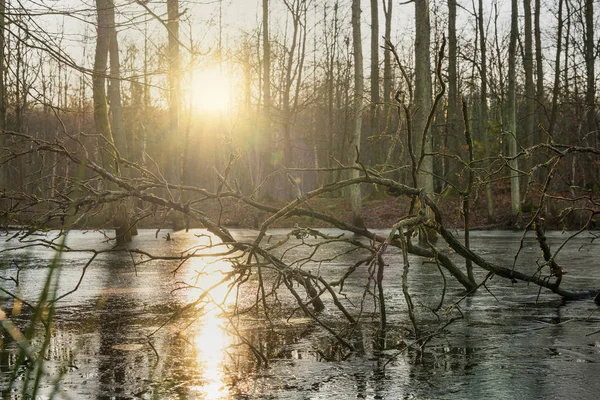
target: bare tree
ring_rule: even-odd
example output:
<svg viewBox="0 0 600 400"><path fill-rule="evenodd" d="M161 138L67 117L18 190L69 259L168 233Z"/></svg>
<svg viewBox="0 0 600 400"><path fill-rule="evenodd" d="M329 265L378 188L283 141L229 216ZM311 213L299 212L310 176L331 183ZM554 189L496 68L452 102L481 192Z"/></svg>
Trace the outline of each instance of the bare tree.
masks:
<svg viewBox="0 0 600 400"><path fill-rule="evenodd" d="M534 33L535 47L536 69L536 111L538 124L546 125L546 121L544 109L545 103L544 85L543 52L541 36L541 0L535 0L534 7ZM540 129L536 127L534 137L534 143L539 143L541 139Z"/></svg>
<svg viewBox="0 0 600 400"><path fill-rule="evenodd" d="M172 146L172 153L174 156L169 164L171 164L171 177L177 184L181 184L183 163L182 150L180 145L182 142L180 135L180 127L181 89L180 55L179 22L180 17L179 4L179 0L167 0L167 13L168 47L169 107L169 135ZM179 225L176 221L174 225Z"/></svg>
<svg viewBox="0 0 600 400"><path fill-rule="evenodd" d="M461 120L459 117L459 108L458 81L457 68L458 64L457 57L456 15L456 0L448 0L448 96L448 100L446 122L445 148L452 153L460 154L460 147L458 139L461 135L459 133L460 129L459 124ZM442 160L445 179L455 185L458 183L459 163L454 159L443 158Z"/></svg>
<svg viewBox="0 0 600 400"><path fill-rule="evenodd" d="M292 37L291 42L285 50L284 61L284 76L282 84L282 89L281 103L283 123L283 167L290 168L294 167L293 146L292 139L295 120L298 112L300 94L300 90L303 82L303 71L306 54L307 24L307 6L306 2L297 0L284 0L285 5L292 18ZM285 198L289 198L292 192L285 188L282 192ZM286 187L291 189L291 186L284 184Z"/></svg>
<svg viewBox="0 0 600 400"><path fill-rule="evenodd" d="M4 133L6 120L5 82L5 71L6 67L5 56L5 14L6 0L0 0L0 148L4 147L6 141ZM8 176L7 167L2 167L0 173L0 190L7 191Z"/></svg>
<svg viewBox="0 0 600 400"><path fill-rule="evenodd" d="M350 142L350 150L349 159L352 160L355 153L357 158L360 153L360 148L362 124L362 113L364 90L363 58L362 49L362 42L360 22L360 0L353 0L352 7L352 28L354 63L354 104L353 108L354 118L354 123L353 132ZM354 224L358 226L365 226L362 217L362 199L360 185L355 185L351 187L350 195ZM355 178L359 176L359 169L352 168L351 177Z"/></svg>
<svg viewBox="0 0 600 400"><path fill-rule="evenodd" d="M110 123L106 93L106 85L107 67L110 36L110 18L109 14L112 9L111 7L110 0L96 0L97 22L98 20L93 80L94 120L97 133L103 137L104 142L109 143L114 143ZM100 148L105 150L101 152L103 167L108 168L112 165L114 161L110 159L107 153L107 146L100 140Z"/></svg>
<svg viewBox="0 0 600 400"><path fill-rule="evenodd" d="M506 110L507 120L504 129L504 137L508 142L508 166L510 170L511 194L511 213L513 217L516 217L520 210L520 198L519 165L517 155L518 151L517 144L516 102L516 54L518 30L518 4L517 0L512 0L511 5L511 25L508 58L508 84L507 105Z"/></svg>
<svg viewBox="0 0 600 400"><path fill-rule="evenodd" d="M99 146L102 158L102 165L113 174L120 175L122 166L121 161L121 153L114 138L110 122L106 91L107 65L111 39L111 30L115 29L114 5L111 0L96 0L96 8L98 24L97 29L95 58L93 74L93 86L94 118L96 131L99 136ZM126 209L122 203L111 204L117 244L123 244L131 241L131 232ZM106 182L111 189L115 189L115 182ZM116 42L116 32L114 38Z"/></svg>
<svg viewBox="0 0 600 400"><path fill-rule="evenodd" d="M561 65L561 56L563 33L562 35L563 25L563 0L558 0L558 9L557 20L558 24L557 28L556 51L554 67L554 74L552 96L552 101L550 113L550 118L548 130L549 134L553 134L557 116L557 112L559 92Z"/></svg>
<svg viewBox="0 0 600 400"><path fill-rule="evenodd" d="M433 178L433 159L430 155L432 152L432 138L431 133L427 125L427 121L432 105L432 84L430 60L430 36L431 32L429 12L429 0L415 1L415 4L415 75L414 98L415 104L413 129L414 135L414 146L417 159L422 159L420 166L418 177L418 186L424 188L428 193L433 195L434 191Z"/></svg>
<svg viewBox="0 0 600 400"><path fill-rule="evenodd" d="M594 25L594 0L585 0L584 15L585 13L585 38L584 42L586 73L586 90L585 95L587 128L588 132L592 132L596 130L595 114L596 110L595 100L596 96L595 89L595 61L596 57L595 52Z"/></svg>
<svg viewBox="0 0 600 400"><path fill-rule="evenodd" d="M271 151L272 147L271 140L271 110L272 106L271 91L271 52L269 32L269 0L262 0L262 81L263 115L261 127L262 129L262 139L258 150L259 154L259 171L258 180L260 180L271 171Z"/></svg>
<svg viewBox="0 0 600 400"><path fill-rule="evenodd" d="M385 117L388 121L390 108L388 106L389 102L391 102L392 84L392 55L390 51L385 51L384 54L383 88L383 98L386 103L385 110ZM387 0L387 7L386 4L386 0L382 0L384 14L385 16L385 30L384 37L385 43L391 43L391 28L392 22L393 0Z"/></svg>
<svg viewBox="0 0 600 400"><path fill-rule="evenodd" d="M340 25L338 17L339 5L338 1L336 0L333 6L333 14L331 18L331 22L328 21L328 11L329 9L327 5L323 5L324 21L324 29L323 33L325 44L325 69L326 113L327 127L326 131L327 137L327 145L326 152L333 152L336 133L337 118L336 117L336 104L340 105L336 94L336 67L339 63L339 39ZM333 171L334 159L328 154L326 158L326 164L330 171L327 178L328 183L335 180L335 171Z"/></svg>
<svg viewBox="0 0 600 400"><path fill-rule="evenodd" d="M481 135L483 139L484 153L486 172L489 173L489 168L490 144L488 128L488 92L487 88L488 84L487 51L487 36L484 27L484 15L483 0L479 0L478 5L478 25L480 45L481 60L480 71L481 85L480 89L481 99L481 115L480 119ZM485 185L487 218L488 222L493 224L496 220L494 201L491 182L488 179Z"/></svg>
<svg viewBox="0 0 600 400"><path fill-rule="evenodd" d="M523 4L524 8L524 54L523 63L525 75L525 96L524 100L525 106L525 127L522 136L527 147L530 147L534 144L533 139L534 134L536 117L535 112L535 89L534 82L533 53L533 39L532 35L533 31L531 7L531 0L524 0ZM532 158L524 161L528 164L526 169L531 169Z"/></svg>
<svg viewBox="0 0 600 400"><path fill-rule="evenodd" d="M114 0L110 0L109 5L111 9L108 13L109 45L109 59L110 71L108 83L108 100L110 107L112 133L116 146L119 151L121 157L129 158L124 122L123 110L121 98L121 82L119 49L116 25L115 16L115 9Z"/></svg>
<svg viewBox="0 0 600 400"><path fill-rule="evenodd" d="M5 82L4 80L6 64L5 59L5 14L6 0L0 0L0 132L5 131L6 115L5 86ZM6 182L0 176L0 181L2 185ZM4 168L3 171L4 174Z"/></svg>
<svg viewBox="0 0 600 400"><path fill-rule="evenodd" d="M371 128L374 134L379 134L380 119L379 116L379 103L381 102L380 95L379 62L379 0L371 0L371 28L370 32L371 36L371 58L370 85L371 95L372 111Z"/></svg>

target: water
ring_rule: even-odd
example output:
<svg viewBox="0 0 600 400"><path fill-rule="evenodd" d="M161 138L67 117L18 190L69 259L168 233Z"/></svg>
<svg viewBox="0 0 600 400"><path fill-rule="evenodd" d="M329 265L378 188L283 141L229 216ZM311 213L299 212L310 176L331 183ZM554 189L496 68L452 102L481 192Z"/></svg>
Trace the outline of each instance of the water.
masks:
<svg viewBox="0 0 600 400"><path fill-rule="evenodd" d="M462 299L458 306L464 316L433 336L422 353L407 345L414 341L401 288L402 261L396 250L386 256L385 288L389 327L383 348L377 338L377 309L365 289L370 273L364 265L345 281L343 303L355 317L362 305L362 321L350 337L356 351L348 352L326 330L294 308L293 298L282 290L270 313L271 322L263 314L247 313L230 320L222 311L232 309L235 299L222 286L210 292L219 306L203 302L187 309L183 307L198 298L204 290L220 281L231 266L213 257L194 258L178 268L178 262L164 259L133 266L132 256L121 252L99 255L87 269L78 290L59 301L41 387L42 397L50 394L59 381L59 397L78 399L180 398L219 399L237 398L308 399L360 398L453 399L505 398L510 399L596 399L600 390L600 333L600 312L592 301L563 302L559 297L539 288L494 277L474 296ZM457 306L446 316L443 311L463 297L463 289L449 277L442 308L436 315L429 310L440 303L443 280L436 266L411 257L409 284L419 326L424 332L435 332L451 317L459 316ZM11 253L0 253L0 286L35 304L55 254L49 249L34 247ZM564 248L557 259L568 272L563 281L564 287L577 289L600 288L599 245L586 232ZM165 256L174 255L210 241L201 231L171 233L175 241L165 241L165 234L147 230L136 237L130 247ZM510 266L521 239L519 232L474 232L471 246L493 262ZM349 247L340 243L317 250L314 258L323 261L292 264L333 281L366 254L360 251L332 257ZM57 296L75 289L91 252L64 253L62 258ZM21 379L8 391L9 377L18 352L16 343L4 333L0 351L0 387L4 398L18 398ZM99 233L78 231L70 233L67 244L72 248L95 250L110 249ZM0 293L0 307L20 329L24 329L32 312ZM539 252L533 237L527 237L516 267L534 273ZM347 326L328 296L324 296L326 309L319 317L337 331ZM300 245L295 238L280 255L288 262L305 256L315 248ZM241 308L257 299L253 277L237 295ZM250 241L255 237L255 231L234 231L236 239ZM566 237L558 232L548 234L553 249ZM280 241L288 231L271 231L270 245ZM268 270L264 270L265 288L269 291L275 282ZM268 367L257 359L250 346L269 358ZM6 278L18 276L19 287ZM1 243L2 249L14 246L15 242ZM478 280L485 278L485 271L477 272ZM28 366L18 367L22 378ZM318 241L311 238L306 241L314 246ZM325 230L332 236L342 232ZM39 347L41 338L31 344Z"/></svg>

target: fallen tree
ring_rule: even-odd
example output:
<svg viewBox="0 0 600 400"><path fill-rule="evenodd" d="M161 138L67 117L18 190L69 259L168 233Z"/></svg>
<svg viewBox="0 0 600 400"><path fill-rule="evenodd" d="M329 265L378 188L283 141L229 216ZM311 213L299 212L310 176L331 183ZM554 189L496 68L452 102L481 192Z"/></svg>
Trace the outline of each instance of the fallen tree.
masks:
<svg viewBox="0 0 600 400"><path fill-rule="evenodd" d="M357 164L343 167L356 169L361 173L361 177L339 181L302 194L281 208L276 208L241 192L227 175L218 175L221 183L218 191L212 192L202 188L168 183L157 173L121 157L119 161L127 168L134 169L136 178L116 175L94 162L86 148L73 136L72 141L80 144L72 151L60 142L50 142L18 133L7 132L23 141L27 141L31 152L41 155L54 153L75 165L90 177L85 179L69 179L70 191L48 198L13 192L1 194L4 202L12 202L5 212L5 220L12 220L11 215L31 215L30 219L21 220L27 227L10 234L17 244L11 249L34 245L48 246L63 251L77 251L59 245L58 238L51 242L28 241L29 234L48 226L59 225L65 234L74 226L81 226L87 219L113 209L112 205L134 201L144 206L131 212L133 222L140 222L152 215L176 212L183 214L185 218L204 227L230 250L220 255L236 266L233 275L244 276L251 273L261 274L261 267L277 273L302 310L318 321L318 314L325 306L321 298L328 295L339 310L352 325L360 319L348 311L337 298L334 288L343 285L344 280L362 263L377 269L374 279L382 324L385 331L385 291L381 285L385 269L383 258L391 247L406 253L433 260L463 286L466 293L473 294L480 285L455 263L444 248L449 248L463 259L496 276L516 281L522 281L548 289L568 300L590 299L598 294L599 289L573 290L561 287L564 270L557 262L557 252L552 253L544 233L544 202L548 201L548 191L543 191L536 211L524 229L535 232L544 259L534 275L522 272L509 265L499 265L474 252L445 226L444 217L432 196L420 188L400 183L373 169L365 167L357 158ZM297 227L289 237L315 236L326 241L341 241L370 254L337 280L329 281L302 268L293 268L294 262L286 262L274 254L284 243L273 245L266 240L269 231L281 218L310 217L352 234L352 238L343 237L333 238L307 227ZM414 207L405 215L398 215L387 237L363 227L355 226L330 215L312 210L309 206L311 199L355 185L372 184L394 196L403 196L411 200ZM256 238L251 242L239 242L220 221L203 212L203 205L209 202L221 202L225 200L235 200L264 213L265 217L260 225ZM590 195L587 221L572 237L588 229L597 213L597 203ZM543 147L555 149L557 159L571 151L588 151L594 153L593 149L562 148L554 143L527 150L532 151ZM148 259L162 259L143 250L120 246L109 251L136 253ZM163 194L173 192L186 192L189 200L185 203ZM205 256L205 253L174 256L169 257L184 262L191 258ZM306 295L300 295L290 282L298 283L306 290ZM114 189L108 190L96 183L108 181ZM437 243L430 237L434 231L444 242ZM408 275L410 264L404 256L404 267ZM410 304L409 288L405 286L407 304ZM360 236L369 240L368 246L359 241ZM428 239L415 242L419 233ZM312 305L315 311L308 310L307 305ZM304 264L314 260L309 256ZM242 254L231 258L231 253Z"/></svg>

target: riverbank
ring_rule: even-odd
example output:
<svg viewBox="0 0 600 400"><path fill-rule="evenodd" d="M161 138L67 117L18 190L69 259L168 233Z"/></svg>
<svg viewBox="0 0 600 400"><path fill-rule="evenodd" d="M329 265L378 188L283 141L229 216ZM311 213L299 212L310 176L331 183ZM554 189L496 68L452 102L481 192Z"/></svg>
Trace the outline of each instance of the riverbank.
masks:
<svg viewBox="0 0 600 400"><path fill-rule="evenodd" d="M510 188L498 185L494 186L494 207L496 215L495 220L487 220L487 208L484 191L474 193L469 197L470 221L470 230L519 230L527 226L535 212L540 201L540 192L530 189L521 214L515 218L510 213ZM592 230L600 228L600 223L592 216L592 212L600 213L600 206L590 207L589 193L546 193L546 201L542 215L547 230L579 229L586 225ZM194 203L194 208L208 216L212 221L229 228L258 229L272 213L252 206L239 199L225 197L220 199L207 199ZM362 217L366 227L371 229L390 228L401 218L407 215L410 207L410 199L404 196L392 196L383 191L373 190L363 198ZM297 206L309 212L324 214L343 222L352 224L353 217L349 200L343 196L334 197L330 195L326 197L314 197ZM1 221L0 225L2 229L15 229L34 226L40 229L59 229L66 219L54 216L48 219L49 212L42 204L28 213L11 216L10 221ZM451 229L464 229L463 197L456 193L447 193L436 196L436 201L444 219L444 225ZM189 227L182 218L173 218L173 214L165 215L159 210L150 215L147 208L144 217L138 220L138 228L203 228L199 222L190 221ZM313 216L308 215L300 217L283 216L268 225L272 228L288 228L296 226L319 228L324 227L331 227L331 224ZM85 218L80 218L74 227L81 229L113 229L106 209L88 212ZM264 200L260 202L273 210L281 209L289 203L279 200Z"/></svg>
<svg viewBox="0 0 600 400"><path fill-rule="evenodd" d="M537 208L537 201L531 200L527 201L523 211L516 219L510 215L510 191L500 191L494 195L495 221L488 221L485 194L480 193L470 198L470 228L474 230L516 230L524 228L531 219ZM371 229L392 227L402 216L407 215L411 201L405 197L393 197L381 192L373 192L363 200L362 215L366 226ZM221 205L215 202L207 204L203 211L215 221L221 221L226 227L257 229L268 216L267 212L258 210L240 201L223 200ZM543 214L547 229L559 230L566 229L578 229L587 223L592 211L582 209L584 204L553 199L550 206L546 206ZM349 200L342 197L315 197L299 207L307 210L329 215L346 223L352 223L353 217ZM457 194L438 196L437 203L443 214L445 224L448 228L464 229L463 198ZM329 227L328 223L306 215L305 217L282 217L271 226L283 228L296 226ZM268 205L278 208L285 206L285 201L271 201ZM597 225L591 222L590 229L596 229Z"/></svg>

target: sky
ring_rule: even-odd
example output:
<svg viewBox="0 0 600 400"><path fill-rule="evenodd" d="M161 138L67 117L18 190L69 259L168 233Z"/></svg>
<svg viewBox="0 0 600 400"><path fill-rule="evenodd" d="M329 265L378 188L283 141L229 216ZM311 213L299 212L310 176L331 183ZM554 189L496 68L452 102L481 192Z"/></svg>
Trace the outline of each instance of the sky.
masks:
<svg viewBox="0 0 600 400"><path fill-rule="evenodd" d="M188 45L192 36L200 53L198 61L208 67L215 62L211 54L215 53L218 46L219 22L222 26L222 44L225 49L234 47L239 38L259 29L262 18L262 0L180 0L180 7L183 13L180 29L181 41ZM11 0L11 4L21 4L31 10L53 10L54 14L37 16L32 19L43 29L48 32L49 41L54 41L54 46L60 46L79 66L92 69L95 44L95 0L19 0ZM133 0L116 0L118 23L122 24L119 33L120 51L124 52L128 45L134 43L141 48L146 35L151 50L159 50L167 41L166 29L152 17L145 16L144 8ZM399 48L409 49L412 45L414 26L414 4L401 5L394 0L392 37ZM283 0L270 0L270 28L273 38L281 38L288 22ZM362 31L365 75L370 74L370 0L362 0ZM470 32L474 22L469 9L474 5L472 0L459 0L458 23L459 37L462 29ZM335 0L306 0L310 2L308 19L322 19L324 4L333 4ZM350 0L340 0L340 16L344 21L345 34L350 36ZM506 32L510 10L510 1L498 0L501 29ZM156 15L166 18L166 0L152 0L147 5ZM431 2L432 20L436 13L443 17L447 12L447 0L437 0ZM384 28L384 14L380 7L380 33ZM545 17L554 25L554 18L547 12ZM485 0L488 7L493 4L493 0ZM307 43L310 52L314 43Z"/></svg>
<svg viewBox="0 0 600 400"><path fill-rule="evenodd" d="M199 43L204 52L214 48L219 34L219 20L222 20L223 44L234 40L243 33L252 31L259 27L262 17L262 0L180 0L180 8L185 11L181 28L182 41L189 41L190 33ZM62 43L63 47L77 62L90 62L84 59L81 43L83 37L92 38L95 36L94 17L95 0L10 0L15 4L21 4L31 10L51 9L58 12L53 15L36 17L46 29L51 31L56 38L63 29L66 33ZM120 36L125 42L137 40L143 34L144 24L140 24L143 8L133 0L116 0L119 22L127 24L121 31ZM412 32L414 24L413 14L414 4L399 5L400 1L394 1L393 36L400 41ZM272 32L284 30L286 21L283 0L270 0L271 13L270 20ZM148 24L149 36L154 46L159 47L166 39L164 28L151 18ZM364 48L368 49L370 22L370 0L362 0L362 35L365 43ZM321 18L323 6L328 3L333 4L334 0L308 0L313 11L309 13L309 18ZM147 6L158 15L166 17L166 0L151 0ZM349 30L350 0L340 0L341 13L345 18ZM507 19L510 8L509 1L499 0L499 9L502 19ZM459 8L459 26L471 23L468 13ZM446 14L446 0L431 1L432 7L437 5L438 12ZM380 6L380 29L383 33L384 15ZM459 6L472 7L472 1L459 1ZM60 13L75 10L70 16ZM368 54L365 50L365 61L368 65ZM491 5L493 0L485 0L486 4Z"/></svg>

